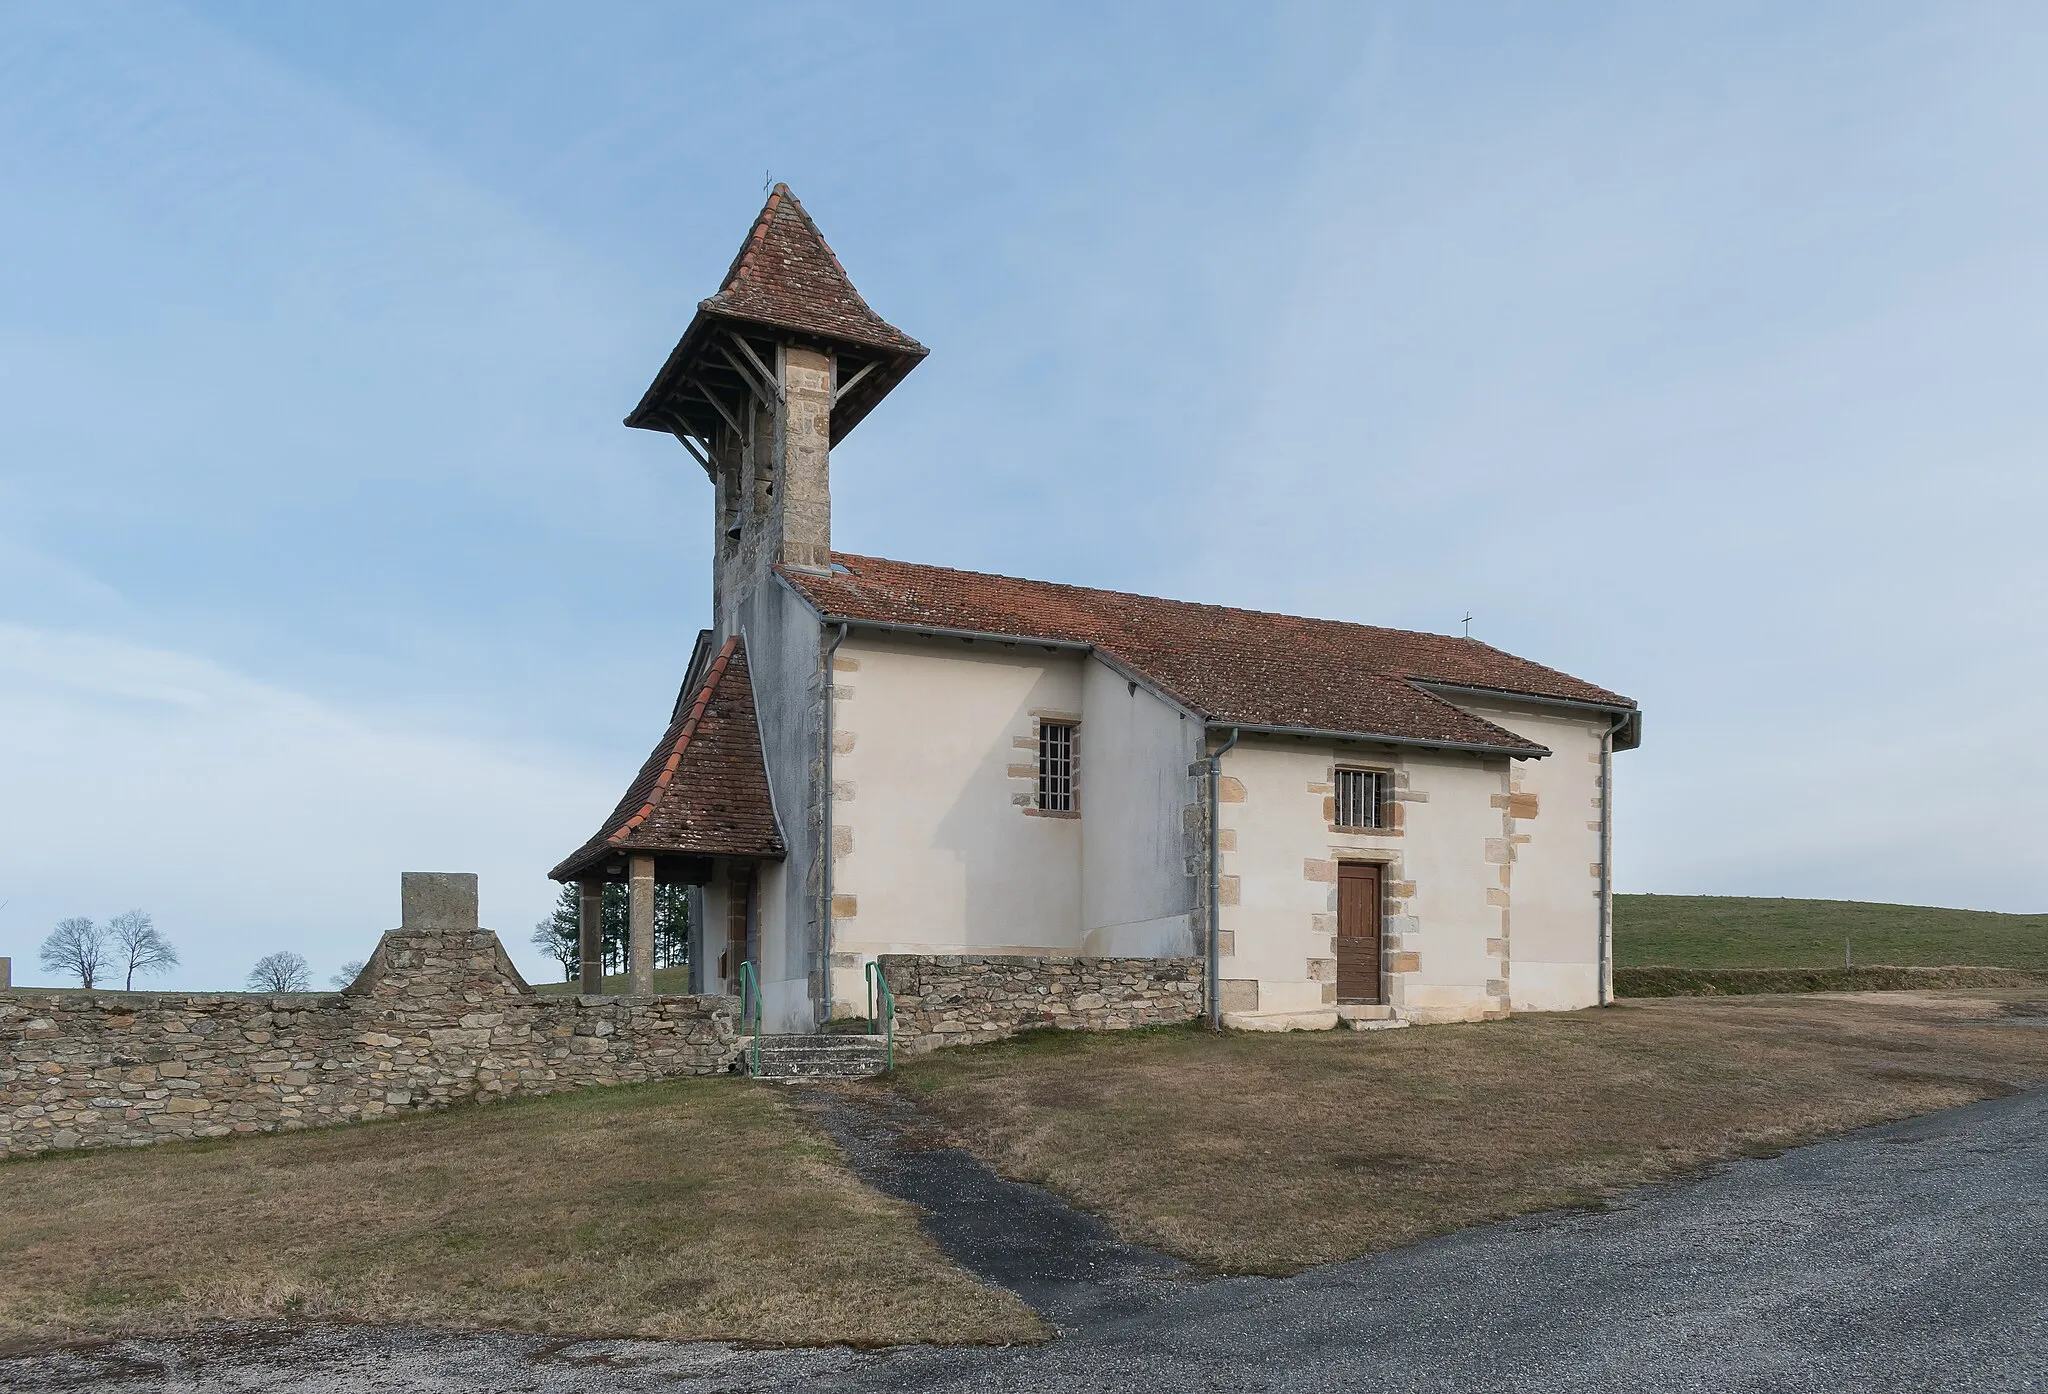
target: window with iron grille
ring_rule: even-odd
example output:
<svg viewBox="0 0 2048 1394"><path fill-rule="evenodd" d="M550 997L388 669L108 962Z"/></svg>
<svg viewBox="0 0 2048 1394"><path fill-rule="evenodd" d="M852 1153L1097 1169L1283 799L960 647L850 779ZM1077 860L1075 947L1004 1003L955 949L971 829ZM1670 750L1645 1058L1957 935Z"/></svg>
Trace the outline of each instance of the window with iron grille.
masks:
<svg viewBox="0 0 2048 1394"><path fill-rule="evenodd" d="M1039 769L1037 807L1043 811L1070 812L1075 811L1075 727L1072 723L1041 722L1039 728Z"/></svg>
<svg viewBox="0 0 2048 1394"><path fill-rule="evenodd" d="M1392 775L1385 771L1358 769L1339 769L1336 773L1336 825L1341 828L1361 830L1379 829L1386 826L1385 805L1391 799Z"/></svg>

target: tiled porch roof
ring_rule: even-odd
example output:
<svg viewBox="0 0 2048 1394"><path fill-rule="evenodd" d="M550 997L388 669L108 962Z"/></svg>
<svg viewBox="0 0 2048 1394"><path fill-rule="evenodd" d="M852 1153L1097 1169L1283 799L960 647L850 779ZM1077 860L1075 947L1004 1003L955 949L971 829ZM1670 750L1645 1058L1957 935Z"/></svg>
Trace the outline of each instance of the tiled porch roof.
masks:
<svg viewBox="0 0 2048 1394"><path fill-rule="evenodd" d="M681 856L722 855L779 859L786 854L770 797L744 643L736 636L725 641L692 694L678 704L669 727L598 834L549 873L561 882L597 870L607 861L637 852Z"/></svg>

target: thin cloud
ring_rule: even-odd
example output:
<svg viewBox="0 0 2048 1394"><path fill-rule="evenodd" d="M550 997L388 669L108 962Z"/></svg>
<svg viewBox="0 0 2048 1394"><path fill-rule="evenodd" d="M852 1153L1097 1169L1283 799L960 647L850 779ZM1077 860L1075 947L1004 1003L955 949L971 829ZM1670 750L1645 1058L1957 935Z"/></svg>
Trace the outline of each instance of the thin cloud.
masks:
<svg viewBox="0 0 2048 1394"><path fill-rule="evenodd" d="M260 953L287 948L303 953L323 970L368 953L378 934L396 923L398 872L409 868L478 872L486 921L534 967L523 933L550 908L551 888L535 873L577 842L616 791L558 752L488 746L451 731L411 728L253 679L204 659L87 634L49 632L0 624L0 778L9 794L0 805L0 885L11 902L0 924L0 939L22 968L48 925L70 913L102 918L134 904L148 907L185 956L177 984L231 988Z"/></svg>

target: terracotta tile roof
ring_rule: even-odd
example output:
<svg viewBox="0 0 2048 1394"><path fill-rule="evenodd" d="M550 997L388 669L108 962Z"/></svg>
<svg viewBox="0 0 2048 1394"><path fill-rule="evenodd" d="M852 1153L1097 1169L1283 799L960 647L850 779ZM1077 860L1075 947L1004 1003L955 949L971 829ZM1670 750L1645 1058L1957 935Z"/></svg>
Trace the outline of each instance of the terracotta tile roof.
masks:
<svg viewBox="0 0 2048 1394"><path fill-rule="evenodd" d="M860 296L817 227L785 183L776 185L715 295L699 303L701 311L897 352L925 355L925 348L880 318Z"/></svg>
<svg viewBox="0 0 2048 1394"><path fill-rule="evenodd" d="M835 553L845 572L826 575L785 570L784 578L826 619L932 628L1089 646L1212 723L1301 729L1541 754L1545 749L1461 710L1422 685L1438 684L1634 708L1628 698L1469 639L1200 604Z"/></svg>
<svg viewBox="0 0 2048 1394"><path fill-rule="evenodd" d="M722 337L734 333L771 339L794 337L823 341L835 347L843 380L830 414L830 444L835 445L926 356L929 350L879 317L858 293L811 218L785 184L777 184L764 205L716 293L700 302L692 321L636 407L624 420L628 426L665 432L681 427L707 439L717 434L723 414L708 401L707 390L743 399L750 390L727 358Z"/></svg>
<svg viewBox="0 0 2048 1394"><path fill-rule="evenodd" d="M770 799L745 648L737 635L724 643L687 702L679 702L669 727L598 834L549 873L555 880L570 880L623 853L638 852L677 855L726 855L779 858L786 854Z"/></svg>

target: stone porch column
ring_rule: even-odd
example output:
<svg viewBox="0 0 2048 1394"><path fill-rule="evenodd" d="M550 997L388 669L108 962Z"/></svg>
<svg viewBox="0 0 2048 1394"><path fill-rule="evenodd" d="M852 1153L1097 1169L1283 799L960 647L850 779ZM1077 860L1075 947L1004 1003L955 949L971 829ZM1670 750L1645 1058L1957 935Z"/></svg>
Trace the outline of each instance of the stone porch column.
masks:
<svg viewBox="0 0 2048 1394"><path fill-rule="evenodd" d="M579 992L586 995L597 995L603 992L603 961L602 957L603 917L602 904L604 881L598 878L583 878L578 881L579 898L578 933L579 959Z"/></svg>
<svg viewBox="0 0 2048 1394"><path fill-rule="evenodd" d="M635 997L653 996L655 883L655 861L652 855L636 854L630 860L629 907L629 948L630 970L629 993Z"/></svg>

